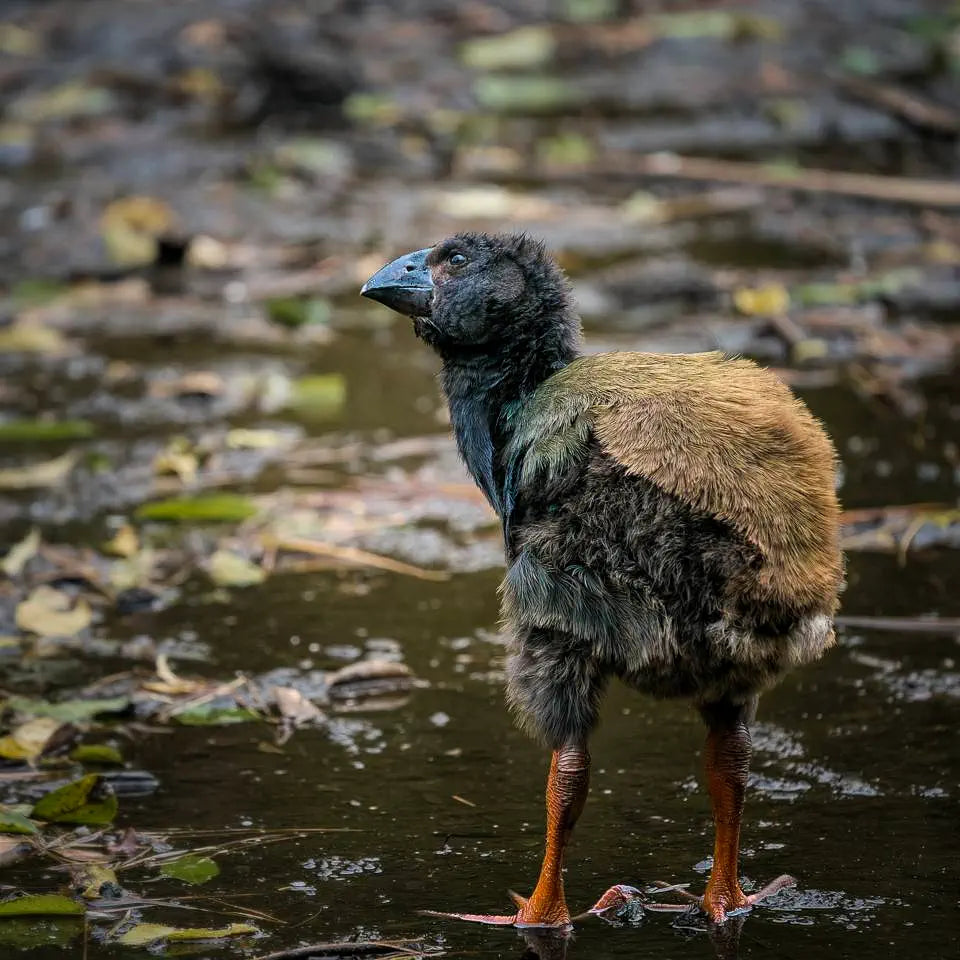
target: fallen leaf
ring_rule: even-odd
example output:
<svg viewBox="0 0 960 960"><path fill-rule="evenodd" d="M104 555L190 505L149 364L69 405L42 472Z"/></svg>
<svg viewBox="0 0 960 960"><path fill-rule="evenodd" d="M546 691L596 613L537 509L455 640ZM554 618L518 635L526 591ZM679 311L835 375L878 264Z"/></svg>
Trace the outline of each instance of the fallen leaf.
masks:
<svg viewBox="0 0 960 960"><path fill-rule="evenodd" d="M26 835L39 833L39 827L31 820L24 815L11 809L4 805L0 804L0 832Z"/></svg>
<svg viewBox="0 0 960 960"><path fill-rule="evenodd" d="M91 825L111 823L116 816L118 808L117 798L111 786L98 774L90 774L54 790L41 797L32 810L31 817L51 822Z"/></svg>
<svg viewBox="0 0 960 960"><path fill-rule="evenodd" d="M9 735L0 738L0 756L14 760L32 760L40 756L47 744L62 725L61 721L50 717L36 717L14 729Z"/></svg>
<svg viewBox="0 0 960 960"><path fill-rule="evenodd" d="M332 309L329 301L323 298L310 298L284 297L270 300L267 304L267 315L272 322L293 329L308 325L321 325L329 323L332 315Z"/></svg>
<svg viewBox="0 0 960 960"><path fill-rule="evenodd" d="M80 894L84 899L95 900L113 894L114 898L121 890L115 871L103 863L91 863L81 868L74 868L75 872L73 877L75 890L79 888Z"/></svg>
<svg viewBox="0 0 960 960"><path fill-rule="evenodd" d="M24 896L0 902L0 917L35 916L74 916L81 915L85 912L85 908L82 904L63 896L48 894L37 894Z"/></svg>
<svg viewBox="0 0 960 960"><path fill-rule="evenodd" d="M135 528L129 524L123 524L109 541L103 544L102 549L109 554L120 557L129 558L136 554L139 549L139 539Z"/></svg>
<svg viewBox="0 0 960 960"><path fill-rule="evenodd" d="M36 716L51 717L62 722L80 722L101 714L122 712L130 706L129 697L120 697L100 699L79 699L63 701L55 703L18 696L10 696L5 703L6 707L22 714Z"/></svg>
<svg viewBox="0 0 960 960"><path fill-rule="evenodd" d="M92 612L86 601L80 597L72 607L70 596L47 585L41 585L16 607L16 623L19 629L45 637L73 637L89 626L92 620Z"/></svg>
<svg viewBox="0 0 960 960"><path fill-rule="evenodd" d="M106 208L101 218L101 232L110 257L118 264L132 266L152 263L156 258L158 238L172 230L176 222L175 214L165 202L149 196L131 196L114 200Z"/></svg>
<svg viewBox="0 0 960 960"><path fill-rule="evenodd" d="M74 450L50 460L44 461L23 467L0 469L0 489L26 490L57 486L65 480L76 463L78 456Z"/></svg>
<svg viewBox="0 0 960 960"><path fill-rule="evenodd" d="M221 872L216 862L210 858L192 854L188 854L175 860L164 863L160 870L161 875L175 879L181 880L192 885L202 884L217 876Z"/></svg>
<svg viewBox="0 0 960 960"><path fill-rule="evenodd" d="M67 343L64 337L56 330L33 321L22 319L0 329L0 353L29 353L56 354L65 352Z"/></svg>
<svg viewBox="0 0 960 960"><path fill-rule="evenodd" d="M212 580L219 586L234 587L243 587L255 585L263 582L266 578L266 572L259 566L248 559L236 553L223 549L219 549L210 558L207 565L208 572Z"/></svg>
<svg viewBox="0 0 960 960"><path fill-rule="evenodd" d="M196 480L199 464L198 456L190 448L190 442L184 438L174 438L169 445L155 456L152 466L154 473L158 475L171 474L176 475L181 482L186 485L192 484Z"/></svg>
<svg viewBox="0 0 960 960"><path fill-rule="evenodd" d="M556 51L556 41L552 30L546 26L525 26L497 36L472 39L463 44L460 50L460 58L466 67L481 70L495 70L536 67L549 62Z"/></svg>
<svg viewBox="0 0 960 960"><path fill-rule="evenodd" d="M145 946L161 940L180 941L211 940L259 933L258 929L250 924L234 923L222 928L178 928L152 923L142 923L134 926L119 937L116 942L130 946Z"/></svg>
<svg viewBox="0 0 960 960"><path fill-rule="evenodd" d="M70 759L80 763L106 765L119 765L123 763L122 755L115 747L105 744L81 744L73 749L70 754Z"/></svg>
<svg viewBox="0 0 960 960"><path fill-rule="evenodd" d="M740 288L734 291L733 298L734 304L739 312L747 316L776 316L786 313L790 305L790 296L787 290L782 284L774 283L756 288Z"/></svg>
<svg viewBox="0 0 960 960"><path fill-rule="evenodd" d="M95 424L84 420L63 420L59 421L42 419L43 420L12 420L0 424L0 442L18 443L47 442L86 439L93 436L96 431Z"/></svg>
<svg viewBox="0 0 960 960"><path fill-rule="evenodd" d="M300 412L314 417L328 417L339 413L346 401L346 382L343 376L337 373L303 377L293 382L290 405Z"/></svg>
<svg viewBox="0 0 960 960"><path fill-rule="evenodd" d="M287 437L280 431L265 429L234 428L227 432L226 439L226 446L231 449L253 449L258 450L271 449L282 445Z"/></svg>
<svg viewBox="0 0 960 960"><path fill-rule="evenodd" d="M206 726L229 725L261 719L260 715L245 707L235 706L231 707L217 706L210 704L202 704L185 709L174 714L173 719L181 724L189 726Z"/></svg>
<svg viewBox="0 0 960 960"><path fill-rule="evenodd" d="M39 531L33 527L24 539L13 546L0 563L0 567L7 576L11 578L19 576L27 562L37 553L41 540Z"/></svg>
<svg viewBox="0 0 960 960"><path fill-rule="evenodd" d="M548 76L493 74L478 77L474 85L474 96L481 107L505 114L549 114L575 107L583 100L584 94L582 88L564 79Z"/></svg>
<svg viewBox="0 0 960 960"><path fill-rule="evenodd" d="M183 522L240 522L255 516L259 509L250 498L234 494L209 494L193 497L180 497L143 504L136 512L138 518L149 520Z"/></svg>

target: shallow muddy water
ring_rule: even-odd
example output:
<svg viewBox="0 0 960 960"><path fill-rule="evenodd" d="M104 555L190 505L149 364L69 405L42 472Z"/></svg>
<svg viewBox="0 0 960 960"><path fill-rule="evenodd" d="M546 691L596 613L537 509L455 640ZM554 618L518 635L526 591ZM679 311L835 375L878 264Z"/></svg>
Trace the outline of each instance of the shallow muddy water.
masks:
<svg viewBox="0 0 960 960"><path fill-rule="evenodd" d="M506 907L506 889L526 890L535 878L541 849L544 752L514 729L502 703L496 593L498 570L485 569L436 584L390 574L336 572L273 576L265 585L233 593L227 603L209 603L200 584L188 584L180 602L159 613L112 619L100 632L120 641L147 631L155 637L196 638L209 649L209 675L332 668L365 656L400 656L424 683L404 703L382 711L334 713L327 728L299 730L280 752L263 752L273 733L265 724L178 729L125 744L129 765L158 777L160 789L144 798L121 798L120 824L143 829L331 828L323 832L220 857L221 876L195 892L268 912L280 922L262 925L269 939L219 948L226 955L251 956L303 942L419 938L455 953L518 957L525 947L516 933L417 916L417 909L488 911ZM958 649L955 635L843 630L838 645L819 664L796 671L761 703L744 841L743 873L756 884L788 870L800 883L745 919L738 949L743 957L898 955L952 957L957 943L952 901L960 839L956 828ZM681 702L655 702L614 686L595 740L592 791L569 858L566 889L573 909L585 909L611 882L704 884L713 835L699 767L702 730L695 712ZM431 369L402 323L384 336L353 335L340 345L337 360L351 385L340 431L358 437L378 424L399 437L427 426L417 398L434 395ZM960 616L955 588L960 567L955 552L913 554L902 569L891 555L851 553L845 614ZM735 955L730 944L713 944L698 920L656 913L637 926L612 927L594 919L578 925L568 954L594 957ZM896 429L845 398L824 390L807 398L826 419L842 399L846 413L835 420L841 450L852 436L877 437L881 447ZM917 477L912 459L905 458L888 482L899 503L935 499L946 490ZM111 663L80 658L45 672L70 686L110 671ZM851 457L844 500L861 506L878 500ZM55 878L32 863L6 873L27 889L44 889ZM161 880L136 886L142 896L183 896L183 885ZM58 683L22 681L19 692L52 693ZM91 955L136 956L138 951L91 946ZM183 911L158 909L150 917L185 923ZM31 957L61 956L61 946L28 951Z"/></svg>

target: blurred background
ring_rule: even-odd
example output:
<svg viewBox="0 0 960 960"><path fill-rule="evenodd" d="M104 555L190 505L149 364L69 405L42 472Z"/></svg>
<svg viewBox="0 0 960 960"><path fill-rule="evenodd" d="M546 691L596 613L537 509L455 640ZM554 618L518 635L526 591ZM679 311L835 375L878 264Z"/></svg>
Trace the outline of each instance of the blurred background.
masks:
<svg viewBox="0 0 960 960"><path fill-rule="evenodd" d="M143 956L147 949L254 957L315 942L355 941L353 956L384 956L373 941L407 941L407 952L518 956L532 948L512 932L482 930L416 916L416 909L499 911L509 886L526 893L539 865L544 753L514 730L503 707L496 591L502 561L498 523L458 462L435 379L437 360L415 341L408 321L356 296L363 281L387 260L463 229L526 230L545 239L572 279L590 350L730 351L773 366L825 422L838 445L849 574L838 648L765 697L756 734L743 869L758 884L786 870L802 881L719 939L695 917L582 927L568 952L585 956L860 957L865 950L956 956L949 877L955 885L960 534L960 4L946 0L760 0L750 3L613 0L326 2L271 0L5 0L0 9L0 858L0 946L29 956ZM612 882L706 882L712 832L700 771L701 724L685 704L650 702L614 689L596 740L594 788L569 861L568 897L584 909Z"/></svg>

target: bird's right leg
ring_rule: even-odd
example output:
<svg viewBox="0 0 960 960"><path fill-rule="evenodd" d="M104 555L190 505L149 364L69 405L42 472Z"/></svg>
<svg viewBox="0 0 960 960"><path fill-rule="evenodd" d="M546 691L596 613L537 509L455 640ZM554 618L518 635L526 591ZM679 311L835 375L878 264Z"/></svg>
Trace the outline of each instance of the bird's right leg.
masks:
<svg viewBox="0 0 960 960"><path fill-rule="evenodd" d="M539 877L533 892L528 898L512 895L518 909L514 915L438 914L443 916L491 924L568 929L570 925L570 914L565 900L562 874L564 854L588 794L590 761L587 745L588 736L595 724L600 697L604 686L604 675L596 662L579 654L576 645L554 631L535 629L518 634L507 664L508 699L525 729L554 747L546 791L546 844Z"/></svg>

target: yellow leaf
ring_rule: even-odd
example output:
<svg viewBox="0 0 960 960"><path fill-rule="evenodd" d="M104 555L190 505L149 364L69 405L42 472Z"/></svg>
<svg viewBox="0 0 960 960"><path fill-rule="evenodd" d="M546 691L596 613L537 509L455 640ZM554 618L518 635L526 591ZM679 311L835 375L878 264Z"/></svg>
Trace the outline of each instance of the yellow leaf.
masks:
<svg viewBox="0 0 960 960"><path fill-rule="evenodd" d="M0 739L0 757L17 760L21 759L30 760L40 755L50 739L62 725L60 721L49 717L37 717L25 723L13 730L11 734Z"/></svg>
<svg viewBox="0 0 960 960"><path fill-rule="evenodd" d="M12 547L0 563L0 567L7 576L12 578L19 575L28 561L37 553L40 543L40 533L35 527L27 535L24 539Z"/></svg>
<svg viewBox="0 0 960 960"><path fill-rule="evenodd" d="M104 551L112 555L128 558L136 554L139 548L139 540L135 528L129 524L124 524L119 528L114 536L107 542L103 546Z"/></svg>
<svg viewBox="0 0 960 960"><path fill-rule="evenodd" d="M22 630L42 636L74 636L90 625L92 618L90 607L81 597L71 609L69 596L46 585L42 585L34 590L27 599L23 600L16 608L16 625Z"/></svg>
<svg viewBox="0 0 960 960"><path fill-rule="evenodd" d="M733 297L735 306L739 312L747 316L775 316L783 314L789 309L790 299L788 291L782 284L774 283L755 288L740 288L735 291Z"/></svg>

